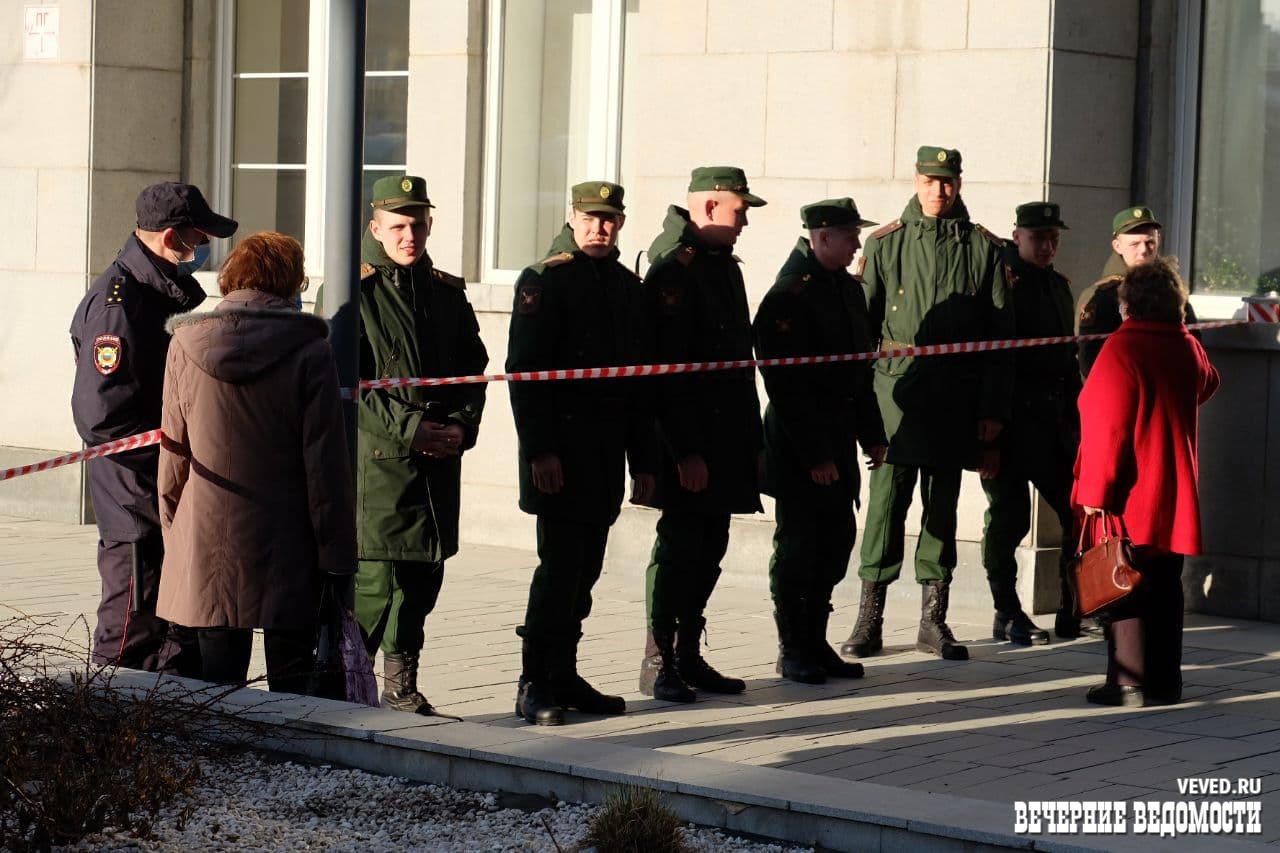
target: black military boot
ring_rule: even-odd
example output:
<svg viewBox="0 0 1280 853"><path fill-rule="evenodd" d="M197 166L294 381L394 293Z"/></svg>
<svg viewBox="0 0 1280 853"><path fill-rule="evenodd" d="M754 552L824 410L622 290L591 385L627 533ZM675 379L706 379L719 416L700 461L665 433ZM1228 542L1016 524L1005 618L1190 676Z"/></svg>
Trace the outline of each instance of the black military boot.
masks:
<svg viewBox="0 0 1280 853"><path fill-rule="evenodd" d="M992 635L995 640L1006 640L1017 645L1040 645L1049 643L1049 636L1047 632L1035 625L1024 611L1011 579L989 579L995 610L993 621Z"/></svg>
<svg viewBox="0 0 1280 853"><path fill-rule="evenodd" d="M706 623L700 616L680 620L676 638L675 657L676 668L680 676L687 685L695 690L721 694L737 694L745 691L746 686L743 680L722 675L707 663L700 652L701 636Z"/></svg>
<svg viewBox="0 0 1280 853"><path fill-rule="evenodd" d="M944 659L959 661L968 660L969 654L966 647L958 643L945 621L949 600L949 582L935 580L922 583L922 611L916 646L916 650L939 656Z"/></svg>
<svg viewBox="0 0 1280 853"><path fill-rule="evenodd" d="M830 616L833 608L830 602L825 602L815 602L811 610L809 622L810 630L810 638L814 659L825 671L829 678L855 679L864 677L863 664L843 661L826 639Z"/></svg>
<svg viewBox="0 0 1280 853"><path fill-rule="evenodd" d="M821 684L826 682L826 673L813 657L811 643L807 638L806 601L801 600L775 601L774 617L779 640L779 653L774 670L785 679L804 684Z"/></svg>
<svg viewBox="0 0 1280 853"><path fill-rule="evenodd" d="M658 629L649 633L646 645L646 656L642 669L639 688L641 693L663 701L682 703L693 703L696 699L696 693L683 680L675 663L674 636L672 632Z"/></svg>
<svg viewBox="0 0 1280 853"><path fill-rule="evenodd" d="M515 706L516 716L521 717L531 724L550 726L564 724L564 709L555 702L549 681L545 656L537 641L525 639L522 645L522 669Z"/></svg>
<svg viewBox="0 0 1280 853"><path fill-rule="evenodd" d="M620 696L603 694L584 679L577 671L577 650L581 634L557 643L554 658L549 662L552 693L555 703L566 709L575 709L587 714L608 715L622 715L626 712L625 700Z"/></svg>
<svg viewBox="0 0 1280 853"><path fill-rule="evenodd" d="M416 652L384 653L384 682L380 703L383 708L427 716L449 716L438 713L422 693L418 691L416 682L420 655Z"/></svg>
<svg viewBox="0 0 1280 853"><path fill-rule="evenodd" d="M862 584L858 618L850 635L840 649L842 655L861 658L873 655L883 648L882 635L883 615L888 584L863 580Z"/></svg>

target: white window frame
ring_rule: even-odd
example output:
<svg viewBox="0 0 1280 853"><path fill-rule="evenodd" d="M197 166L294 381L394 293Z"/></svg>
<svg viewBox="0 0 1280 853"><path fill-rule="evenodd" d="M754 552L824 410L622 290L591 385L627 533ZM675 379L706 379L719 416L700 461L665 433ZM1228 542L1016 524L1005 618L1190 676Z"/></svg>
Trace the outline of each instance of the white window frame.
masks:
<svg viewBox="0 0 1280 853"><path fill-rule="evenodd" d="M591 66L588 114L588 139L603 142L588 145L586 175L615 182L619 180L621 139L623 68L625 40L626 0L591 0ZM503 14L508 0L488 0L486 43L486 88L484 154L484 182L481 251L481 279L486 284L513 285L522 270L498 268L495 264L497 253L497 223L501 126L501 82L503 78Z"/></svg>
<svg viewBox="0 0 1280 853"><path fill-rule="evenodd" d="M326 99L324 74L311 72L328 65L328 0L313 0L309 3L308 72L254 73L235 74L235 3L229 0L217 3L215 60L217 69L214 98L218 131L214 141L216 174L211 201L216 211L231 210L233 180L235 169L303 170L306 174L305 190L307 199L302 240L305 250L305 271L312 283L309 293L313 299L319 284L323 284L325 205L321 202L325 194ZM301 164L237 164L233 161L234 135L235 80L253 78L307 78L307 137L306 162ZM407 163L384 164L364 163L363 169L407 171ZM365 71L365 78L410 76L407 71ZM228 249L227 241L215 241L213 261L215 265L223 259ZM215 274L208 272L198 277L207 289L212 285Z"/></svg>

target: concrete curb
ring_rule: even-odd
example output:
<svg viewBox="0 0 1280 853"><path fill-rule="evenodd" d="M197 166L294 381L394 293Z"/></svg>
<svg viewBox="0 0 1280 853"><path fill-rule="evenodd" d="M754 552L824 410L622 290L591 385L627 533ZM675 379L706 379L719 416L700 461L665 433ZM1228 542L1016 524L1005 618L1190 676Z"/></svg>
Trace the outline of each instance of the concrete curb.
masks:
<svg viewBox="0 0 1280 853"><path fill-rule="evenodd" d="M951 851L969 853L1002 850L1032 850L1071 853L1165 849L1171 839L1122 835L1100 835L1086 838L1015 834L1013 808L1008 805L711 759L691 757L594 740L562 737L537 728L513 729L406 714L328 700L244 689L227 694L215 707L277 727L254 747L402 778L470 790L530 794L571 802L601 803L616 786L636 785L657 789L683 821L838 851ZM201 682L119 669L112 679L113 688L140 692L171 688L186 692L210 688ZM1226 851L1269 850L1270 846L1212 836L1213 849Z"/></svg>

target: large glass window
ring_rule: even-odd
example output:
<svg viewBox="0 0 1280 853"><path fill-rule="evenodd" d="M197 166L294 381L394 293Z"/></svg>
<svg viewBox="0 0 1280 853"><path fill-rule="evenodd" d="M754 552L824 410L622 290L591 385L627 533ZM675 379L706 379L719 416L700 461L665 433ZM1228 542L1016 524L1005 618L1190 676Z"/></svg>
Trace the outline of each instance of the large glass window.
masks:
<svg viewBox="0 0 1280 853"><path fill-rule="evenodd" d="M311 71L325 66L324 46L314 33L323 31L324 0L238 0L224 7L232 19L224 22L224 32L231 32L229 120L227 127L228 175L223 203L240 223L237 238L264 229L280 231L300 239L307 248L308 263L319 263L322 256L320 205L307 202L321 197L323 93L321 76ZM406 171L406 143L410 0L367 0L364 163L362 178L362 210L368 210L372 185L379 177Z"/></svg>
<svg viewBox="0 0 1280 853"><path fill-rule="evenodd" d="M1280 187L1280 0L1204 0L1193 266L1193 290L1202 293L1233 294L1280 289L1280 196L1274 191Z"/></svg>
<svg viewBox="0 0 1280 853"><path fill-rule="evenodd" d="M512 281L519 270L542 257L565 220L569 186L590 179L620 180L620 120L623 91L623 60L628 2L616 0L491 0L489 39L489 97L486 126L486 211L483 247L485 278L492 282Z"/></svg>

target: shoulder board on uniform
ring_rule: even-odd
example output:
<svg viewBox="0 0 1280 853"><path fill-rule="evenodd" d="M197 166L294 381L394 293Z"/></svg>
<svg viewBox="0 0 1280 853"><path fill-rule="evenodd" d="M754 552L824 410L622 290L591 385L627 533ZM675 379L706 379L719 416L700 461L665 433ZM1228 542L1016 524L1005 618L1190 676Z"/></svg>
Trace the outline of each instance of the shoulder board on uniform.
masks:
<svg viewBox="0 0 1280 853"><path fill-rule="evenodd" d="M869 236L879 239L903 228L904 224L900 219L896 219L891 222L879 228Z"/></svg>
<svg viewBox="0 0 1280 853"><path fill-rule="evenodd" d="M111 278L110 283L110 288L107 294L105 302L106 306L118 305L122 305L125 295L125 285L127 281L126 277L122 275L116 275Z"/></svg>
<svg viewBox="0 0 1280 853"><path fill-rule="evenodd" d="M1118 275L1113 275L1100 280L1095 285L1095 290L1107 290L1118 286L1124 280L1124 276Z"/></svg>
<svg viewBox="0 0 1280 853"><path fill-rule="evenodd" d="M573 253L566 252L563 252L552 255L539 263L545 267L556 267L571 262L575 257Z"/></svg>
<svg viewBox="0 0 1280 853"><path fill-rule="evenodd" d="M985 239L998 249L1003 249L1003 240L991 232L980 224L975 223L974 227Z"/></svg>
<svg viewBox="0 0 1280 853"><path fill-rule="evenodd" d="M731 253L731 257L736 263L741 264L745 264L743 260L740 256Z"/></svg>
<svg viewBox="0 0 1280 853"><path fill-rule="evenodd" d="M444 285L460 290L465 290L466 284L464 279L433 267L432 273L435 280Z"/></svg>
<svg viewBox="0 0 1280 853"><path fill-rule="evenodd" d="M1006 264L1004 267L1004 272L1006 284L1009 288L1015 287L1019 280L1017 274L1012 267Z"/></svg>
<svg viewBox="0 0 1280 853"><path fill-rule="evenodd" d="M362 281L376 275L376 270L370 263L362 263L360 270L360 278Z"/></svg>

